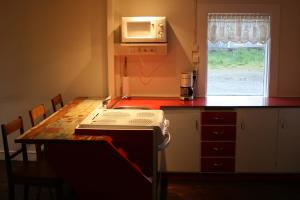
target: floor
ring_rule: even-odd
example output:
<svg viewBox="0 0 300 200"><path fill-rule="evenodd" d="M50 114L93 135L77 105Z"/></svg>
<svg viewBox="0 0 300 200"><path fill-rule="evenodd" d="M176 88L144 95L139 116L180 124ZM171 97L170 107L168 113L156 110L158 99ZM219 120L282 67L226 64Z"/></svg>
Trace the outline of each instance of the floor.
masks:
<svg viewBox="0 0 300 200"><path fill-rule="evenodd" d="M181 182L177 183L170 183L168 189L168 200L300 200L300 183L283 183L285 184L279 182L275 183L265 182L232 182L230 183L226 182L192 183L188 183Z"/></svg>
<svg viewBox="0 0 300 200"><path fill-rule="evenodd" d="M300 200L300 182L285 183L281 182L234 182L223 182L219 181L203 182L198 182L192 181L188 182L178 181L169 181L167 200L261 200ZM7 183L5 173L4 161L0 161L0 200L8 200ZM40 199L43 200L51 200L50 196L51 192L46 189L42 189ZM74 200L72 193L65 187L65 195L64 200ZM23 192L21 187L16 188L17 194L16 200L21 200ZM36 190L32 189L31 194L30 200L34 199Z"/></svg>

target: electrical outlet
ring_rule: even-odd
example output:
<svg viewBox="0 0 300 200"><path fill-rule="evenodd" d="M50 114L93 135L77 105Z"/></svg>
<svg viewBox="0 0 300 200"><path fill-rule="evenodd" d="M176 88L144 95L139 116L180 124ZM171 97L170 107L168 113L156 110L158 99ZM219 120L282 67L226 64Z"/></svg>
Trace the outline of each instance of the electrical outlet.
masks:
<svg viewBox="0 0 300 200"><path fill-rule="evenodd" d="M194 44L193 47L193 52L199 51L199 46L196 44Z"/></svg>
<svg viewBox="0 0 300 200"><path fill-rule="evenodd" d="M198 64L199 62L199 52L197 51L193 51L192 54L192 61L194 64Z"/></svg>

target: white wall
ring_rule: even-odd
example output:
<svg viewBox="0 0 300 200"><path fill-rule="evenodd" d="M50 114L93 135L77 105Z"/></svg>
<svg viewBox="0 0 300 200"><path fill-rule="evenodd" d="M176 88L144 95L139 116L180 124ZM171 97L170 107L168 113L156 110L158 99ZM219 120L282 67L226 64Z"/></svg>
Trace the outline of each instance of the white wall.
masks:
<svg viewBox="0 0 300 200"><path fill-rule="evenodd" d="M193 8L194 4L192 0L145 0L141 1L137 0L117 0L115 16L117 25L116 26L117 28L120 24L120 20L122 16L166 16L168 24L168 56L128 56L128 74L130 78L130 85L131 95L136 96L178 96L180 91L180 73L184 71L190 71L194 69L191 60L191 51L193 46L194 32L193 33L194 15ZM120 68L120 63L117 60L116 67ZM118 43L119 35L115 37Z"/></svg>
<svg viewBox="0 0 300 200"><path fill-rule="evenodd" d="M168 21L168 55L164 58L157 58L153 59L145 57L128 57L128 69L131 82L131 89L132 95L142 96L146 95L155 96L179 96L180 73L184 71L189 71L194 69L191 60L192 51L194 36L193 38L194 24L194 0L125 0L115 0L118 2L116 8L115 16L117 24L121 16L156 15L166 16ZM279 59L277 89L274 93L278 96L300 96L300 81L299 77L300 71L300 61L299 57L300 53L300 25L300 14L298 10L300 6L300 1L296 0L202 0L197 0L200 7L206 4L259 4L280 5L280 24ZM116 68L120 68L120 63L117 61ZM118 71L116 69L118 78Z"/></svg>
<svg viewBox="0 0 300 200"><path fill-rule="evenodd" d="M5 123L14 119L19 115L23 116L26 129L30 127L28 112L33 106L42 103L46 104L48 111L52 112L50 105L50 99L58 93L62 94L65 103L78 96L107 96L107 78L106 1L82 0L75 1L67 0L54 1L50 0L32 0L28 1L0 1L0 92L0 123ZM1 140L0 152L2 148L2 142Z"/></svg>
<svg viewBox="0 0 300 200"><path fill-rule="evenodd" d="M58 1L48 0L41 1L37 0L29 0L27 1L0 1L0 123L4 123L22 115L25 121L25 128L29 127L28 110L33 106L40 103L45 103L50 112L50 98L58 93L62 93L65 103L77 96L107 96L107 75L106 0L62 0ZM167 57L156 57L150 61L147 57L142 58L144 65L142 71L138 58L129 58L129 75L133 77L132 88L135 95L179 96L179 76L182 71L194 70L190 59L193 45L194 0L116 0L116 6L115 16L117 22L120 16L145 15L160 15L167 16L169 25L168 47L169 52ZM300 81L299 77L300 71L300 37L300 14L298 10L300 2L295 0L198 0L199 4L206 3L256 3L279 4L281 16L280 24L279 59L278 96L300 96ZM146 85L142 84L138 77L142 73L148 77L142 80ZM0 152L3 146L0 142Z"/></svg>

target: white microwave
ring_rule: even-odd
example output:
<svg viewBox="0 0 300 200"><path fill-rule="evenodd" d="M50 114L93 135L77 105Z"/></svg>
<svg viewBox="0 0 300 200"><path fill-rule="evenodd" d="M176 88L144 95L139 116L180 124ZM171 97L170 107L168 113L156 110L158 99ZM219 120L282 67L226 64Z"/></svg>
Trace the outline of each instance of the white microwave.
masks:
<svg viewBox="0 0 300 200"><path fill-rule="evenodd" d="M121 27L122 31L122 42L125 43L137 43L158 42L167 42L166 17L122 17L122 23Z"/></svg>

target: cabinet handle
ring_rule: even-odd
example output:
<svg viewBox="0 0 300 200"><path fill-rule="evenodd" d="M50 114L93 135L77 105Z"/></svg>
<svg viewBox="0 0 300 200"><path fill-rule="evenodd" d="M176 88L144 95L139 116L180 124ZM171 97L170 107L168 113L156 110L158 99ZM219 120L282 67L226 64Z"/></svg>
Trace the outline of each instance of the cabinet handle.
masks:
<svg viewBox="0 0 300 200"><path fill-rule="evenodd" d="M222 117L213 117L213 120L217 121L224 120L224 118Z"/></svg>
<svg viewBox="0 0 300 200"><path fill-rule="evenodd" d="M223 165L223 163L221 162L215 162L214 164L213 162L213 167L222 167Z"/></svg>
<svg viewBox="0 0 300 200"><path fill-rule="evenodd" d="M195 126L196 130L199 130L199 127L198 120L195 121Z"/></svg>
<svg viewBox="0 0 300 200"><path fill-rule="evenodd" d="M287 128L286 127L285 121L282 119L280 121L280 127L283 129Z"/></svg>
<svg viewBox="0 0 300 200"><path fill-rule="evenodd" d="M212 148L215 152L219 152L224 150L224 148L220 147L214 147Z"/></svg>
<svg viewBox="0 0 300 200"><path fill-rule="evenodd" d="M220 131L213 131L212 134L216 136L219 136L224 134L224 132L222 131L218 132Z"/></svg>
<svg viewBox="0 0 300 200"><path fill-rule="evenodd" d="M242 121L240 125L240 127L243 131L245 128L245 123Z"/></svg>

